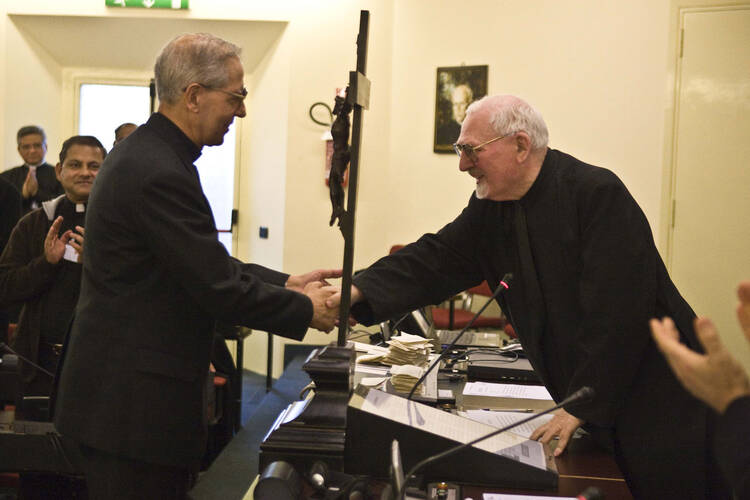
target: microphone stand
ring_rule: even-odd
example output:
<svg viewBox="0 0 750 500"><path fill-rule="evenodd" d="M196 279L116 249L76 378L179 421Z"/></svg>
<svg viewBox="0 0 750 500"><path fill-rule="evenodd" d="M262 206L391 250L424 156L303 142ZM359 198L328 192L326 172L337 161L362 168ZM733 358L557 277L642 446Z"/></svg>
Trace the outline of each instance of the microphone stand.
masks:
<svg viewBox="0 0 750 500"><path fill-rule="evenodd" d="M0 342L0 350L5 350L10 353L16 356L23 361L27 363L38 370L47 375L54 380L55 375L32 361L26 357L21 355L14 350L9 346L3 342Z"/></svg>
<svg viewBox="0 0 750 500"><path fill-rule="evenodd" d="M425 380L427 376L440 362L445 356L456 344L462 336L474 323L484 310L488 307L490 303L501 295L505 290L509 289L511 283L513 279L513 273L506 273L501 280L493 294L460 332L450 344L444 348L439 356L428 368L425 372L414 385L407 396L407 400L411 400L418 386Z"/></svg>
<svg viewBox="0 0 750 500"><path fill-rule="evenodd" d="M548 409L530 416L507 426L503 427L469 442L463 443L438 454L429 457L419 462L410 469L404 477L403 486L397 493L395 498L399 500L403 500L407 481L420 469L429 464L451 455L463 449L507 431L558 409L587 401L594 397L595 391L588 386L584 386L560 403Z"/></svg>

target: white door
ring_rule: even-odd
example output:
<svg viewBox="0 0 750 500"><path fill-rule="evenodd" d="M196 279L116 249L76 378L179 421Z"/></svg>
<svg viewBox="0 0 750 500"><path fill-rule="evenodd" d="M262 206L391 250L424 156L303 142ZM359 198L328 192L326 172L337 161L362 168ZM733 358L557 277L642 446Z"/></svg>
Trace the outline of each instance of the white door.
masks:
<svg viewBox="0 0 750 500"><path fill-rule="evenodd" d="M683 48L678 80L679 90L675 121L676 145L674 168L674 214L672 231L671 274L677 286L698 314L711 317L718 326L725 343L736 353L746 367L750 367L750 351L736 321L736 283L750 279L750 6L720 10L687 11L683 13Z"/></svg>

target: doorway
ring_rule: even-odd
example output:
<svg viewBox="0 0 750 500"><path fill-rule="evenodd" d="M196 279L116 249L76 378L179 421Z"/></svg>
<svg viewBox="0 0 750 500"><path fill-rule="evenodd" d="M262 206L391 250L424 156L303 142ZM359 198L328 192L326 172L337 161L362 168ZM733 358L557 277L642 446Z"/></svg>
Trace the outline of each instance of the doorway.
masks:
<svg viewBox="0 0 750 500"><path fill-rule="evenodd" d="M713 319L725 344L743 363L746 368L750 368L750 351L738 325L734 311L737 300L735 291L738 281L750 279L750 224L746 221L750 213L750 76L750 5L731 8L681 10L682 53L677 67L672 176L672 218L668 258L671 274L678 288L697 313Z"/></svg>

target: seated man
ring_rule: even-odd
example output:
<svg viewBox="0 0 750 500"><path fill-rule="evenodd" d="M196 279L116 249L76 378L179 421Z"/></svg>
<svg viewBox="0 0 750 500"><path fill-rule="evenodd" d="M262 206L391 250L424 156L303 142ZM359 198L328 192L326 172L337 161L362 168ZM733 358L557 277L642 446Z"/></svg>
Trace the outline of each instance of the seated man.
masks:
<svg viewBox="0 0 750 500"><path fill-rule="evenodd" d="M45 157L47 150L45 131L40 127L36 126L25 126L18 130L17 137L18 151L25 163L0 173L1 177L13 185L22 196L23 214L40 207L42 202L49 200L63 193L63 189L56 177L54 167L45 162Z"/></svg>
<svg viewBox="0 0 750 500"><path fill-rule="evenodd" d="M651 326L653 337L664 354L677 377L689 392L706 403L720 414L714 442L716 457L736 499L750 499L750 435L745 430L750 417L750 380L744 369L732 356L723 345L713 324L708 318L698 318L695 322L695 328L700 341L706 351L705 355L693 351L679 342L679 333L670 317L662 320L652 319ZM737 307L737 316L746 338L750 343L750 280L740 283L737 292L740 303Z"/></svg>
<svg viewBox="0 0 750 500"><path fill-rule="evenodd" d="M106 150L96 138L91 136L74 136L64 142L60 154L60 162L54 167L56 176L64 188L65 194L42 203L42 208L35 210L23 217L13 231L7 246L0 259L0 305L23 302L16 335L12 344L19 353L35 362L51 373L55 373L59 352L58 346L63 342L79 293L84 235L84 218L90 189L106 154ZM49 395L53 378L22 362L21 395Z"/></svg>

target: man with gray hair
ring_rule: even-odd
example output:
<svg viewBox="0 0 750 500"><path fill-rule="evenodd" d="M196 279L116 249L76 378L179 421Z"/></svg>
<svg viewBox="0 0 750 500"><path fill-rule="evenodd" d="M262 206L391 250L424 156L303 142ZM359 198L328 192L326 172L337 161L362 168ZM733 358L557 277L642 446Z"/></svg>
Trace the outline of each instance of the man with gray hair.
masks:
<svg viewBox="0 0 750 500"><path fill-rule="evenodd" d="M63 194L63 189L56 177L54 167L44 161L47 150L46 136L44 131L41 127L34 125L20 127L17 133L17 141L18 151L24 163L0 173L0 177L4 179L15 187L22 197L22 215L40 207L42 202L49 200Z"/></svg>
<svg viewBox="0 0 750 500"><path fill-rule="evenodd" d="M340 276L340 270L323 270L292 276L231 258L217 237L217 230L194 163L204 146L221 144L234 117L245 117L243 70L237 46L208 34L181 35L166 45L156 61L155 73L160 110L113 150L104 163L90 197L80 296L61 368L55 418L58 431L78 444L84 460L83 466L91 499L185 499L193 471L204 451L207 434L204 395L215 320L273 332L299 341L310 327L330 332L339 311L325 307L325 278Z"/></svg>
<svg viewBox="0 0 750 500"><path fill-rule="evenodd" d="M715 475L706 437L710 425L707 408L688 394L676 380L650 338L648 322L651 317L673 316L686 343L699 350L691 322L695 315L672 283L656 248L647 219L622 182L609 170L586 164L569 155L547 147L548 130L539 112L515 96L485 97L469 107L455 149L459 157L459 170L476 178L476 188L462 214L435 234L427 234L394 254L379 260L354 278L352 290L353 316L368 325L429 304L436 304L485 280L495 289L508 271L516 277L499 302L521 340L525 354L555 400L559 402L585 386L593 387L596 396L591 401L558 412L551 421L537 429L531 437L546 442L559 437L555 455L562 454L575 430L582 425L613 452L636 498L721 498L726 490ZM328 305L336 305L339 296L332 296Z"/></svg>

